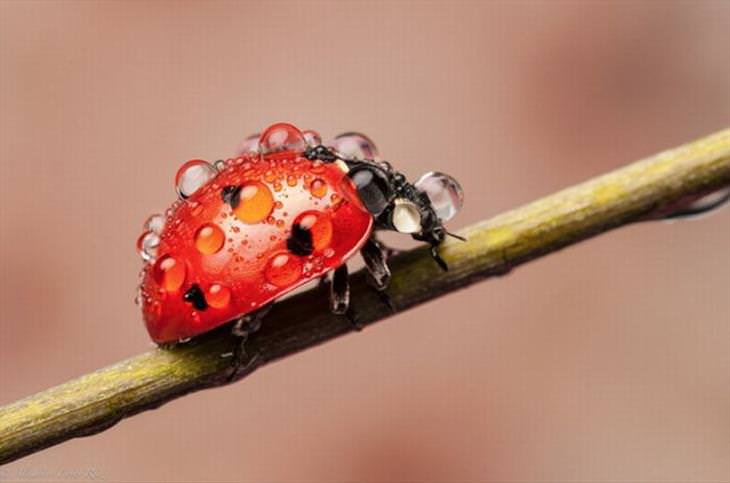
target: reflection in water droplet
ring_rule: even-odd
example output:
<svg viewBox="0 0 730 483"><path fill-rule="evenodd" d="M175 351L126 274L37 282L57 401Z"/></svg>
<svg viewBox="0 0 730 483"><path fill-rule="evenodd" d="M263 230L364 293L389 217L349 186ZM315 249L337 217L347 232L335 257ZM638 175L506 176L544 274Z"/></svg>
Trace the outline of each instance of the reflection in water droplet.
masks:
<svg viewBox="0 0 730 483"><path fill-rule="evenodd" d="M324 197L327 193L328 187L326 182L320 178L316 178L311 182L310 187L310 191L312 195L318 198Z"/></svg>
<svg viewBox="0 0 730 483"><path fill-rule="evenodd" d="M302 230L307 230L311 234L312 248L316 251L320 251L325 249L331 244L333 233L333 226L329 215L319 211L312 210L301 213L294 221L294 225L298 226Z"/></svg>
<svg viewBox="0 0 730 483"><path fill-rule="evenodd" d="M263 154L290 151L299 152L303 152L307 147L303 134L294 126L287 123L279 123L271 126L262 133L259 143L259 151Z"/></svg>
<svg viewBox="0 0 730 483"><path fill-rule="evenodd" d="M157 233L150 231L146 231L137 239L137 250L144 261L152 261L156 256L160 241L160 237Z"/></svg>
<svg viewBox="0 0 730 483"><path fill-rule="evenodd" d="M240 201L234 210L234 213L238 219L245 223L252 224L260 222L266 219L273 209L274 205L273 195L266 185L257 181L245 183L239 193Z"/></svg>
<svg viewBox="0 0 730 483"><path fill-rule="evenodd" d="M214 283L207 289L205 299L209 305L214 308L224 308L229 305L231 297L231 292L229 288L223 285L216 283Z"/></svg>
<svg viewBox="0 0 730 483"><path fill-rule="evenodd" d="M225 240L225 236L222 230L217 225L210 223L202 225L196 232L195 237L195 243L197 250L203 254L213 254L218 252L223 247Z"/></svg>
<svg viewBox="0 0 730 483"><path fill-rule="evenodd" d="M204 160L191 160L182 165L178 171L175 178L175 183L176 189L180 197L184 199L189 197L193 194L211 179L216 176L217 172L215 168Z"/></svg>
<svg viewBox="0 0 730 483"><path fill-rule="evenodd" d="M281 253L271 257L265 270L265 276L268 281L278 287L285 287L299 280L302 272L302 264L298 257L285 253Z"/></svg>
<svg viewBox="0 0 730 483"><path fill-rule="evenodd" d="M153 271L153 277L159 286L169 292L175 292L182 286L185 280L186 272L185 264L166 254L156 262Z"/></svg>

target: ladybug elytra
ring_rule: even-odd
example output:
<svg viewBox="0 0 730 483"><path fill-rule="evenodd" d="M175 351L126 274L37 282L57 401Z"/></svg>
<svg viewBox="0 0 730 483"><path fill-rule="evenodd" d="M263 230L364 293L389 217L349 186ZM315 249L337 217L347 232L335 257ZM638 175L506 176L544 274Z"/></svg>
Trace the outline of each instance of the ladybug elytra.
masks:
<svg viewBox="0 0 730 483"><path fill-rule="evenodd" d="M374 237L375 230L395 230L431 244L433 257L443 269L447 268L436 249L448 233L442 223L454 216L464 202L460 185L448 175L431 171L412 184L388 163L379 159L375 146L367 137L353 132L337 136L326 148L315 131L300 131L290 124L279 123L244 141L239 157L211 164L201 160L188 161L178 171L175 184L179 199L162 215L152 215L136 245L145 263L138 297L149 334L156 343L173 343L201 334L234 320L234 332L244 338L258 327L262 315L273 301L307 282L330 275L331 309L340 315L348 311L347 260L360 251L375 289L384 291L391 275L387 265L387 251Z"/></svg>

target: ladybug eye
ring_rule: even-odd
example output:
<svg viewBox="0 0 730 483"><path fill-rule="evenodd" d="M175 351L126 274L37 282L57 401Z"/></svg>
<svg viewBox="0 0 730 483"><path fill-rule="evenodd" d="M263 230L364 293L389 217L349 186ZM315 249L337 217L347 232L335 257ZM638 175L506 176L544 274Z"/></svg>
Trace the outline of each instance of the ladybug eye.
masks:
<svg viewBox="0 0 730 483"><path fill-rule="evenodd" d="M393 194L387 174L383 170L372 165L363 165L355 167L349 171L348 175L357 189L360 200L371 214L377 216L383 212L390 202Z"/></svg>
<svg viewBox="0 0 730 483"><path fill-rule="evenodd" d="M430 172L423 175L415 184L416 188L427 195L435 212L439 219L443 222L450 220L462 208L464 196L463 191L459 183L452 176L437 172Z"/></svg>

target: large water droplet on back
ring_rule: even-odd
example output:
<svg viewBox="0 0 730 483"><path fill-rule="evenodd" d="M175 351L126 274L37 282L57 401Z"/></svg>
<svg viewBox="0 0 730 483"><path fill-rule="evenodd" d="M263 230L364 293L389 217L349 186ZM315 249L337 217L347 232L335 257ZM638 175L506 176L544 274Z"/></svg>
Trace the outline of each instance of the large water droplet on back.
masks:
<svg viewBox="0 0 730 483"><path fill-rule="evenodd" d="M271 257L268 262L264 273L267 280L278 287L287 287L300 279L302 271L302 263L298 257L287 253L281 253Z"/></svg>
<svg viewBox="0 0 730 483"><path fill-rule="evenodd" d="M189 197L193 194L210 180L216 176L217 170L211 165L205 161L201 160L191 160L182 165L176 174L175 181L176 189L180 197L184 199Z"/></svg>
<svg viewBox="0 0 730 483"><path fill-rule="evenodd" d="M338 135L329 144L342 158L350 160L373 160L378 156L378 152L374 142L364 135L356 132L349 132Z"/></svg>
<svg viewBox="0 0 730 483"><path fill-rule="evenodd" d="M263 154L291 151L296 152L302 152L307 148L307 144L303 135L295 126L287 123L279 123L271 126L262 133L259 143L259 151Z"/></svg>
<svg viewBox="0 0 730 483"><path fill-rule="evenodd" d="M231 290L222 284L214 283L206 291L205 298L207 302L211 307L220 309L228 306L231 299Z"/></svg>
<svg viewBox="0 0 730 483"><path fill-rule="evenodd" d="M452 176L437 172L430 172L423 175L415 184L416 188L427 195L438 218L444 222L449 220L462 208L464 196L463 191L459 183Z"/></svg>
<svg viewBox="0 0 730 483"><path fill-rule="evenodd" d="M238 194L240 199L234 211L235 216L244 223L251 224L258 223L266 219L274 208L274 199L271 191L266 184L256 181L246 183L242 186Z"/></svg>
<svg viewBox="0 0 730 483"><path fill-rule="evenodd" d="M331 244L333 233L333 226L330 216L326 213L314 210L309 210L298 215L295 219L293 225L302 230L307 230L311 235L312 248L316 251L320 251L326 249Z"/></svg>
<svg viewBox="0 0 730 483"><path fill-rule="evenodd" d="M222 230L216 225L212 223L202 225L196 232L195 237L195 243L197 250L203 254L215 254L224 246L225 236Z"/></svg>
<svg viewBox="0 0 730 483"><path fill-rule="evenodd" d="M184 283L186 275L186 268L184 263L168 255L165 255L156 261L153 271L153 277L160 287L169 292L176 292Z"/></svg>

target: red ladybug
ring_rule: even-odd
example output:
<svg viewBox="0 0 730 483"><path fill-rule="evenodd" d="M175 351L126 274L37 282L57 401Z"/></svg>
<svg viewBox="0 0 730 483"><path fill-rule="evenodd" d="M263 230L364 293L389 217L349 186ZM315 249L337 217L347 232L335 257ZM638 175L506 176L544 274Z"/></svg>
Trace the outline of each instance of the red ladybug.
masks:
<svg viewBox="0 0 730 483"><path fill-rule="evenodd" d="M331 284L331 309L340 315L347 311L349 299L346 261L360 250L375 287L384 291L390 278L385 249L374 237L374 229L388 229L410 234L416 239L430 243L435 260L446 270L436 248L448 233L441 225L460 209L464 196L456 180L442 173L427 173L413 185L387 162L378 160L374 144L365 136L354 133L341 134L326 148L314 131L301 132L290 124L280 123L245 141L239 157L211 164L197 159L186 163L178 171L175 182L179 199L162 215L149 217L137 247L145 262L139 296L146 325L152 339L158 343L174 343L209 331L233 320L236 333L244 338L258 327L261 316L274 300L303 284L333 272Z"/></svg>

